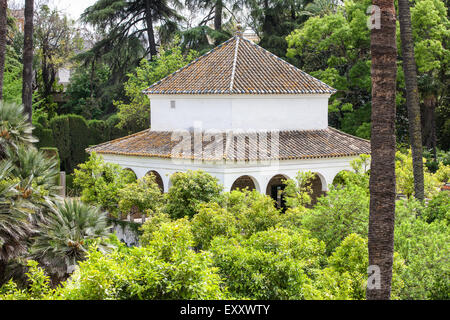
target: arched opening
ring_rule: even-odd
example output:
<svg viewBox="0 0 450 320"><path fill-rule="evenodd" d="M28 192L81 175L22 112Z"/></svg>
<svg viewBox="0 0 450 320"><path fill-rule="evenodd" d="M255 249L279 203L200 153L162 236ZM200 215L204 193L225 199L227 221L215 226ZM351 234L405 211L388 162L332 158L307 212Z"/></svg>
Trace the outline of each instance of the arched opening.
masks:
<svg viewBox="0 0 450 320"><path fill-rule="evenodd" d="M244 175L235 180L231 188L231 191L239 189L242 190L247 188L249 191L253 190L257 190L257 187L255 181L251 176L245 175Z"/></svg>
<svg viewBox="0 0 450 320"><path fill-rule="evenodd" d="M345 186L346 184L345 179L345 175L350 171L346 170L341 170L343 171L338 172L334 178L333 177L332 185L336 187L339 186Z"/></svg>
<svg viewBox="0 0 450 320"><path fill-rule="evenodd" d="M273 176L268 183L268 184L266 188L266 195L269 195L275 201L276 205L277 208L282 210L283 212L286 210L286 206L284 197L284 193L285 185L283 182L289 178L281 174L277 175Z"/></svg>
<svg viewBox="0 0 450 320"><path fill-rule="evenodd" d="M130 171L133 175L135 180L137 180L137 176L135 172L130 168L124 168L124 170Z"/></svg>
<svg viewBox="0 0 450 320"><path fill-rule="evenodd" d="M155 179L155 181L158 185L162 193L164 192L164 186L163 181L161 176L158 172L154 170L151 170L147 172L146 175L153 175Z"/></svg>
<svg viewBox="0 0 450 320"><path fill-rule="evenodd" d="M312 190L311 197L311 205L315 205L317 203L317 199L321 196L325 194L326 194L326 192L321 190L323 190L323 185L321 177L318 173L314 173L314 177L311 180L310 185Z"/></svg>

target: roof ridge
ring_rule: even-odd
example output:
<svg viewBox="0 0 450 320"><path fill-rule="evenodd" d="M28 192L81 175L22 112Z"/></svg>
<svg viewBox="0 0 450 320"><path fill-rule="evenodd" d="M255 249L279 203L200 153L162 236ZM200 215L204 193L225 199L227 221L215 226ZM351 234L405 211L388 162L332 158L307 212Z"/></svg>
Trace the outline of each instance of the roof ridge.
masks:
<svg viewBox="0 0 450 320"><path fill-rule="evenodd" d="M233 93L234 80L236 68L238 51L239 47L239 41L240 37L238 36L234 36L237 38L236 41L234 58L233 63L231 75L230 84L230 93Z"/></svg>

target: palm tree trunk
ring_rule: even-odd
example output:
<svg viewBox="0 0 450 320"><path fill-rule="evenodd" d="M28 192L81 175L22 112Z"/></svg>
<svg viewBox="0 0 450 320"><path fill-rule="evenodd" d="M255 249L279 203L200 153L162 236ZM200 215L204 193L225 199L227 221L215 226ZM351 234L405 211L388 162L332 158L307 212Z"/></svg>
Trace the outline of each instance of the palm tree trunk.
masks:
<svg viewBox="0 0 450 320"><path fill-rule="evenodd" d="M396 75L397 71L396 58L397 54L396 39L396 21L394 0L373 0L373 5L379 6L381 17L379 29L373 28L371 32L371 50L372 64L371 68L372 88L372 116L371 149L372 153L370 183L370 209L368 238L369 266L379 271L379 281L373 285L368 284L366 292L366 299L371 300L389 299L391 290L393 256L395 207L395 161L396 141L395 137Z"/></svg>
<svg viewBox="0 0 450 320"><path fill-rule="evenodd" d="M33 49L33 20L34 4L34 0L25 0L25 9L24 13L25 17L24 32L24 40L23 63L23 79L22 98L22 102L24 106L24 112L28 114L29 121L31 122L32 116L32 71Z"/></svg>
<svg viewBox="0 0 450 320"><path fill-rule="evenodd" d="M156 56L157 52L154 34L153 23L152 9L151 7L150 0L146 0L146 16L147 32L148 38L151 57L151 59Z"/></svg>
<svg viewBox="0 0 450 320"><path fill-rule="evenodd" d="M418 200L424 201L424 184L423 161L421 122L420 108L419 101L417 79L417 74L412 35L411 19L409 3L409 0L398 0L401 44L403 60L403 67L405 76L406 94L406 103L408 112L409 124L409 132L412 154L414 182L415 196Z"/></svg>
<svg viewBox="0 0 450 320"><path fill-rule="evenodd" d="M214 22L214 26L215 30L221 30L222 28L222 17L223 5L222 0L216 0L215 9Z"/></svg>
<svg viewBox="0 0 450 320"><path fill-rule="evenodd" d="M0 100L2 100L3 96L3 88L4 68L5 63L6 45L7 22L7 0L0 0Z"/></svg>

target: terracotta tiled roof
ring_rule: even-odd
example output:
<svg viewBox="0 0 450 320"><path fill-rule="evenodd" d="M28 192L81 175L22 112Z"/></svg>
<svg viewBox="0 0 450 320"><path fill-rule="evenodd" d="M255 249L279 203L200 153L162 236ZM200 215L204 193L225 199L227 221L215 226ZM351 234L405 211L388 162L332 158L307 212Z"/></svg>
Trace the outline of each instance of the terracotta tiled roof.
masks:
<svg viewBox="0 0 450 320"><path fill-rule="evenodd" d="M235 36L215 48L177 71L150 86L144 93L151 94L330 94L335 92L336 90L285 61L259 46L239 35Z"/></svg>
<svg viewBox="0 0 450 320"><path fill-rule="evenodd" d="M218 140L212 139L203 132L198 134L194 137L194 132L185 132L183 138L186 143L182 149L180 143L182 135L172 138L174 131L157 131L145 130L138 133L88 148L87 152L96 152L102 154L112 154L132 156L193 159L204 160L223 160L236 161L259 160L280 160L341 157L370 153L370 142L347 134L330 127L326 129L318 130L267 132L254 132L228 133L222 132L217 135ZM278 145L274 143L272 148L272 141L278 141ZM214 148L218 153L209 151Z"/></svg>

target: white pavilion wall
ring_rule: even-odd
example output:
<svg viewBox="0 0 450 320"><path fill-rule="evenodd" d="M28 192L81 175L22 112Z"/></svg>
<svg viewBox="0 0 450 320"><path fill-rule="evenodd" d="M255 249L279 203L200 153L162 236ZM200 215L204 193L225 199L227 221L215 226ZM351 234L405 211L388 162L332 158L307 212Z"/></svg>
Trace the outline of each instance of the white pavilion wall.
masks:
<svg viewBox="0 0 450 320"><path fill-rule="evenodd" d="M204 95L152 95L150 99L151 103L151 130L159 131L170 130L188 130L193 128L195 124L201 122L202 129L216 129L221 130L232 129L255 130L302 130L325 129L328 125L328 95ZM171 105L171 101L175 101L175 109Z"/></svg>

